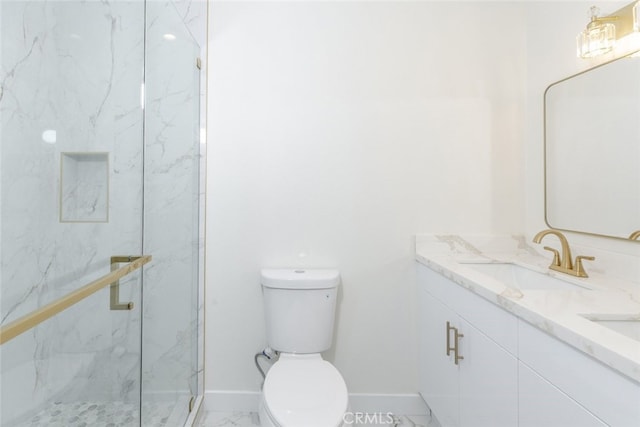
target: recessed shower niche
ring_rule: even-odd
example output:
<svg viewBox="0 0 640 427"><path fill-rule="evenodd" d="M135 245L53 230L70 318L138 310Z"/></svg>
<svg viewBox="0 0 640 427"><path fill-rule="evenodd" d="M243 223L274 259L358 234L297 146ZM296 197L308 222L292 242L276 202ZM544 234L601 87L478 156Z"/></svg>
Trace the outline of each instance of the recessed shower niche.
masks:
<svg viewBox="0 0 640 427"><path fill-rule="evenodd" d="M60 222L108 222L109 200L109 152L62 152L61 156L60 173Z"/></svg>

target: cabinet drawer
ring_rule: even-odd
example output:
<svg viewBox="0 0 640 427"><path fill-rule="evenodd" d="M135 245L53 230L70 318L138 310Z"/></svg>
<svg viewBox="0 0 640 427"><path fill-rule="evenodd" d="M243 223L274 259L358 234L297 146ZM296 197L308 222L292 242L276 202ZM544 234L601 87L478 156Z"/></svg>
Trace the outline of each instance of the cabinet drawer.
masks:
<svg viewBox="0 0 640 427"><path fill-rule="evenodd" d="M539 374L606 423L614 427L640 427L640 384L618 373L592 358L525 322L519 319L519 359Z"/></svg>
<svg viewBox="0 0 640 427"><path fill-rule="evenodd" d="M537 374L527 366L520 362L518 369L519 386L518 395L518 427L607 427L604 423L553 385Z"/></svg>
<svg viewBox="0 0 640 427"><path fill-rule="evenodd" d="M515 316L467 289L459 285L421 264L418 264L418 283L421 289L425 290L438 299L471 324L513 355L517 354L518 333L517 320Z"/></svg>

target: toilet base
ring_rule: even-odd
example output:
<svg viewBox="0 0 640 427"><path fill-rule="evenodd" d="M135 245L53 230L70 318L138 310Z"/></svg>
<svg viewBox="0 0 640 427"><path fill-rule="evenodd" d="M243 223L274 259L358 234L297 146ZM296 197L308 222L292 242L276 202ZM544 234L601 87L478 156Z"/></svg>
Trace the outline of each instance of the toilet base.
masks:
<svg viewBox="0 0 640 427"><path fill-rule="evenodd" d="M263 397L261 397L259 404L259 408L258 412L260 424L260 427L281 427L274 422L271 418L267 411L265 406ZM351 424L347 424L346 422L342 422L339 427L351 427ZM346 412L347 413L351 413L350 404Z"/></svg>

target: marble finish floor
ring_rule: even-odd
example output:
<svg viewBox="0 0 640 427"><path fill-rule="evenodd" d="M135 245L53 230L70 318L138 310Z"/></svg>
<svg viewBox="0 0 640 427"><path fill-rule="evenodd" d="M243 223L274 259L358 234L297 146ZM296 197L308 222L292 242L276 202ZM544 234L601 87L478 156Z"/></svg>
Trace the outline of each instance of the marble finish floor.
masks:
<svg viewBox="0 0 640 427"><path fill-rule="evenodd" d="M25 422L14 425L18 427L134 427L139 425L139 418L138 405L134 403L114 402L83 402L65 403L57 402L43 410ZM204 410L195 422L194 427L260 427L259 418L257 412L212 412ZM357 427L441 427L437 421L428 416L404 416L394 415L391 423L384 415L380 415L378 423L353 422L345 425ZM144 417L143 427L172 427L167 422L174 406L167 403L149 403L143 405ZM368 420L374 419L369 416Z"/></svg>
<svg viewBox="0 0 640 427"><path fill-rule="evenodd" d="M212 412L206 411L200 415L194 426L195 427L259 427L260 425L258 414L254 412ZM381 419L382 423L369 424L354 422L346 425L356 427L376 427L380 426L395 427L440 427L439 423L434 418L433 420L428 416L401 416L393 415L393 423L386 422L386 417Z"/></svg>
<svg viewBox="0 0 640 427"><path fill-rule="evenodd" d="M16 427L125 427L132 427L139 426L140 420L138 403L112 402L77 402L69 403L55 402L24 422L16 424ZM165 427L175 405L163 402L164 403L147 403L143 405L144 420L143 427Z"/></svg>

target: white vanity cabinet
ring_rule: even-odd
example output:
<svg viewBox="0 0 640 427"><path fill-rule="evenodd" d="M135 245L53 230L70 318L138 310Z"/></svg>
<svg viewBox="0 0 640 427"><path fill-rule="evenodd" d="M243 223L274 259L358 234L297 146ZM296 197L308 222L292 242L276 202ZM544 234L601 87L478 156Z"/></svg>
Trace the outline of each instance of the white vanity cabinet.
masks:
<svg viewBox="0 0 640 427"><path fill-rule="evenodd" d="M490 427L517 426L517 377L518 371L517 358L494 340L507 340L512 348L517 344L517 320L496 306L454 284L426 267L419 266L419 273L420 353L420 393L433 411L443 427ZM506 319L512 324L500 323ZM493 330L495 336L486 333ZM475 318L481 328L476 326Z"/></svg>
<svg viewBox="0 0 640 427"><path fill-rule="evenodd" d="M459 396L458 367L452 361L452 357L446 355L446 340L445 333L446 321L457 320L456 314L422 288L419 292L419 312L420 316L419 341L419 381L420 393L440 422L443 427L460 425L459 418Z"/></svg>
<svg viewBox="0 0 640 427"><path fill-rule="evenodd" d="M519 363L519 386L518 390L519 398L518 406L519 418L519 427L596 427L607 426L605 424L548 381L539 375L523 363Z"/></svg>
<svg viewBox="0 0 640 427"><path fill-rule="evenodd" d="M531 392L536 386L528 386L521 378L520 395L521 426L545 425L551 427L583 427L605 425L613 427L640 427L640 384L622 375L587 355L524 321L519 320L519 347L518 356L523 365L556 388L556 394L560 393L567 396L567 404L551 406L546 414L542 414L539 405L544 403L537 401L541 394ZM568 413L574 413L574 421L580 417L583 423L564 424L559 422L545 423L546 417L553 415L559 420ZM521 368L521 375L527 375L527 371Z"/></svg>
<svg viewBox="0 0 640 427"><path fill-rule="evenodd" d="M484 298L425 266L418 264L419 358L419 391L443 427L597 427L601 426L622 427L640 427L640 384L512 314ZM456 349L459 357L455 364Z"/></svg>

